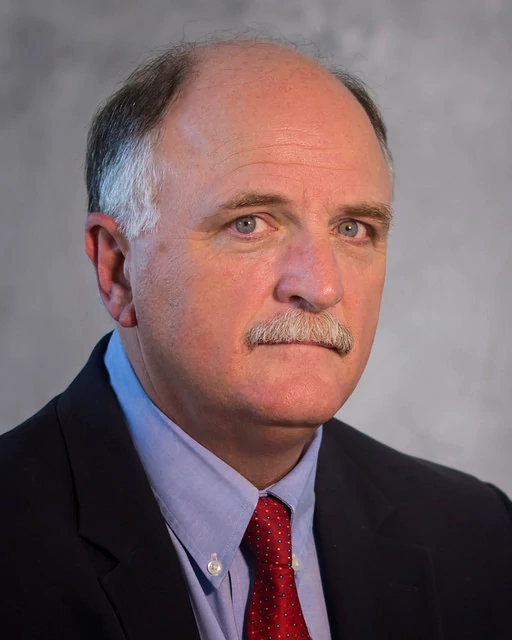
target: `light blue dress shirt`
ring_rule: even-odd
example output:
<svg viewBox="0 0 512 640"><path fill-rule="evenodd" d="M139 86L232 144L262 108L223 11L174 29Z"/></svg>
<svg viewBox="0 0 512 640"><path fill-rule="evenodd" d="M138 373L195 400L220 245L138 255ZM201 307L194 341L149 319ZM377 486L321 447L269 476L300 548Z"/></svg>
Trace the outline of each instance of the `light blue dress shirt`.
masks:
<svg viewBox="0 0 512 640"><path fill-rule="evenodd" d="M259 497L268 494L278 498L291 509L292 545L298 592L305 619L313 640L330 640L330 632L312 527L315 497L314 486L318 453L322 432L320 427L297 466L278 482L261 492L236 471L189 436L161 412L145 393L128 360L118 333L114 332L107 349L105 360L111 384L123 410L133 440L164 518L183 570L200 635L203 640L241 640L244 636L244 622L251 584L252 561L240 544ZM221 565L209 565L214 559Z"/></svg>

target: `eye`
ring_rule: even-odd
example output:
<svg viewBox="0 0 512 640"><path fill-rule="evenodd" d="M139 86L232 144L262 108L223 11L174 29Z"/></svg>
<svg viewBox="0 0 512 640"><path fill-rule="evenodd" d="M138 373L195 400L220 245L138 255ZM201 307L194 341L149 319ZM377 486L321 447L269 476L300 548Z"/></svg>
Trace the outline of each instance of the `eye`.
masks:
<svg viewBox="0 0 512 640"><path fill-rule="evenodd" d="M354 220L345 220L337 225L337 229L339 233L345 236L350 238L354 238L364 236L367 232L366 227L362 224Z"/></svg>
<svg viewBox="0 0 512 640"><path fill-rule="evenodd" d="M249 215L238 219L233 222L234 228L240 233L246 235L252 234L253 232L257 230L258 224L260 222L262 222L261 219L253 215Z"/></svg>

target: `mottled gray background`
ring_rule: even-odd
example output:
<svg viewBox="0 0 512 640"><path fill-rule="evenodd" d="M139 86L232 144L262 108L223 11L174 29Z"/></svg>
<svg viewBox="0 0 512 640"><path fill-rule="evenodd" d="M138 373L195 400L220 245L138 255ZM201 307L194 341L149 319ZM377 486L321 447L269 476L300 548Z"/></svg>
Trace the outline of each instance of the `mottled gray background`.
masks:
<svg viewBox="0 0 512 640"><path fill-rule="evenodd" d="M512 173L512 1L502 0L0 0L1 107L0 334L0 431L11 428L64 388L81 367L94 343L111 326L96 294L94 278L83 252L85 193L82 178L83 152L87 128L95 108L143 56L172 40L197 38L211 30L246 27L266 28L277 35L314 41L322 51L360 74L373 88L388 121L397 170L396 222L390 249L389 273L380 327L372 357L360 387L339 415L362 430L402 450L454 466L494 482L512 494L511 434L512 287L510 188Z"/></svg>

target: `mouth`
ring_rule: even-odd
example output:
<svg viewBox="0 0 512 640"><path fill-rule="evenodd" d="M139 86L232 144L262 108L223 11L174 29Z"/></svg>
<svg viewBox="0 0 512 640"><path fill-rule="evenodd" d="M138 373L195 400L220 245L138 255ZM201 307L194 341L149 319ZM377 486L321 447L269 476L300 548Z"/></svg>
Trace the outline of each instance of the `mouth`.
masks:
<svg viewBox="0 0 512 640"><path fill-rule="evenodd" d="M291 341L289 342L263 343L260 344L260 346L308 346L320 348L327 349L339 354L339 350L329 344L315 341Z"/></svg>

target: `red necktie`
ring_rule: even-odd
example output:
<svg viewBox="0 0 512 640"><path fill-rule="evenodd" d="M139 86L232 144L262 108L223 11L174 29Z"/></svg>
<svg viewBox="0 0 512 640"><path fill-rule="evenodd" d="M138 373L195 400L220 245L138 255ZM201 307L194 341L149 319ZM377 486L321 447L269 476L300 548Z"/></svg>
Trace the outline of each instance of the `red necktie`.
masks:
<svg viewBox="0 0 512 640"><path fill-rule="evenodd" d="M256 559L254 582L250 596L247 620L247 640L282 640L310 639L299 601L292 561L290 516L287 508L277 499L270 497L263 497L259 500L244 537Z"/></svg>

